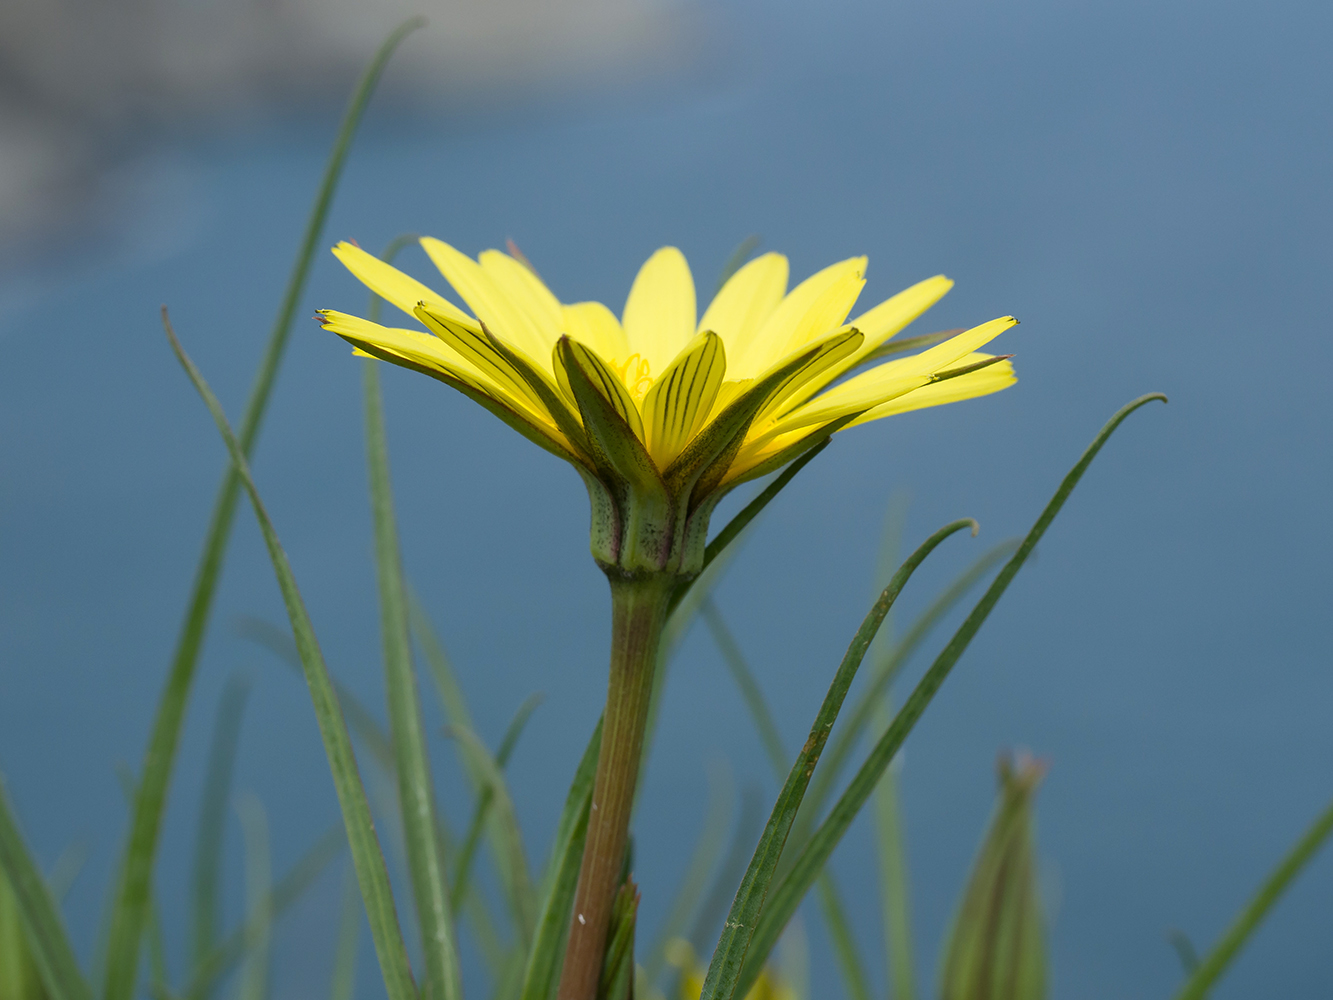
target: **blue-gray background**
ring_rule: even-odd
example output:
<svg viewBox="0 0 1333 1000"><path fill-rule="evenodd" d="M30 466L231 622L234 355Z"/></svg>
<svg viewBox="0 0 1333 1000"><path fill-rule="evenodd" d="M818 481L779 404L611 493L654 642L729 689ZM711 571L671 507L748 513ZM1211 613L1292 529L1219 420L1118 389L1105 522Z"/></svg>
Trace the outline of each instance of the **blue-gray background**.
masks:
<svg viewBox="0 0 1333 1000"><path fill-rule="evenodd" d="M981 540L952 540L903 597L910 613L987 543L1025 530L1065 470L1115 407L1147 390L1167 391L1172 403L1137 413L1107 448L909 741L903 779L922 965L928 969L990 806L996 750L1026 746L1052 763L1040 800L1040 844L1060 900L1051 933L1055 997L1167 997L1180 977L1168 927L1207 943L1333 792L1329 599L1328 299L1330 253L1329 8L1314 4L846 3L733 4L709 13L710 41L687 71L645 82L434 118L372 106L326 232L375 249L404 229L436 234L472 254L513 236L562 299L600 298L618 309L639 262L667 242L686 251L702 290L747 233L791 257L794 278L853 253L870 255L867 305L941 270L959 283L920 329L967 325L1011 312L1024 324L1004 338L1021 380L1001 396L889 420L843 435L774 505L721 586L718 600L758 671L793 749L868 601L883 513L893 490L910 492L907 542L960 515L981 520ZM74 936L87 953L126 815L113 768L140 758L223 458L214 428L165 347L155 310L167 301L183 340L233 413L240 411L336 121L331 110L267 128L180 140L153 158L120 231L11 273L0 322L0 767L42 861L83 837L93 853L65 908ZM439 384L395 370L384 377L406 565L452 651L484 736L494 741L528 692L548 692L510 768L531 855L539 861L603 690L607 593L586 549L586 501L575 474ZM335 670L369 701L381 701L360 415L360 369L343 344L302 320L285 364L255 467ZM172 948L184 945L184 884L210 718L225 677L243 669L255 680L237 778L269 807L279 870L337 816L308 699L299 680L235 634L237 616L283 614L249 512L240 518L196 691L168 815L159 883ZM719 656L700 627L675 662L637 828L645 929L659 921L702 820L706 766L728 759L738 782L774 786ZM1333 855L1323 855L1283 901L1216 996L1329 996ZM337 888L333 877L285 924L274 986L280 996L320 996L326 988ZM859 825L836 862L868 954L881 952L868 826ZM361 309L364 292L324 253L303 305ZM443 738L436 743L443 806L460 816L462 786ZM816 996L840 995L827 945L812 919ZM378 990L364 943L363 991ZM228 906L240 907L234 864ZM415 251L403 266L429 274Z"/></svg>

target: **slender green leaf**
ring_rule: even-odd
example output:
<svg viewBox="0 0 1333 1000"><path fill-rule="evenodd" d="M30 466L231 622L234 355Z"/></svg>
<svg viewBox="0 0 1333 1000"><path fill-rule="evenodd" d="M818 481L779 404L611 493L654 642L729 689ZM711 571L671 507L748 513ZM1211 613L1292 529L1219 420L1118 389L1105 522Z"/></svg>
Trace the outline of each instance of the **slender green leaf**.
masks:
<svg viewBox="0 0 1333 1000"><path fill-rule="evenodd" d="M357 954L359 943L363 909L354 869L348 869L343 880L342 907L329 1000L353 1000L355 988Z"/></svg>
<svg viewBox="0 0 1333 1000"><path fill-rule="evenodd" d="M787 837L808 783L848 690L878 628L910 576L931 551L946 538L965 527L977 530L976 521L966 519L953 522L935 533L908 558L867 615L843 658L812 726L807 741L798 754L783 786L733 903L709 967L700 1000L730 1000L736 988L754 931Z"/></svg>
<svg viewBox="0 0 1333 1000"><path fill-rule="evenodd" d="M276 884L272 890L270 908L274 920L285 912L305 893L324 870L344 850L346 839L342 827L338 825L324 833ZM186 1000L200 1000L244 957L247 940L255 935L248 922L220 942L193 970L189 983L182 995Z"/></svg>
<svg viewBox="0 0 1333 1000"><path fill-rule="evenodd" d="M70 844L58 857L52 868L47 881L53 897L60 903L72 887L86 862L90 852L89 843L86 839L80 839Z"/></svg>
<svg viewBox="0 0 1333 1000"><path fill-rule="evenodd" d="M1193 975L1199 969L1200 961L1197 950L1189 937L1184 931L1177 928L1172 928L1167 933L1168 941L1176 953L1186 977Z"/></svg>
<svg viewBox="0 0 1333 1000"><path fill-rule="evenodd" d="M748 262L753 253L761 245L762 241L758 235L752 234L736 246L725 262L720 271L714 295L720 291L737 271Z"/></svg>
<svg viewBox="0 0 1333 1000"><path fill-rule="evenodd" d="M156 712L131 823L131 829L118 872L116 894L107 941L103 1000L130 1000L136 987L140 939L147 913L148 891L167 793L192 682L201 651L239 496L240 481L235 468L229 465L220 484L169 673ZM362 77L344 114L268 344L242 417L238 441L239 453L247 458L253 451L323 228L354 133L377 82L394 49L405 36L425 22L415 17L394 31L377 52Z"/></svg>
<svg viewBox="0 0 1333 1000"><path fill-rule="evenodd" d="M695 953L700 953L715 940L737 886L744 875L749 859L762 832L764 823L762 791L756 786L746 786L742 793L738 817L727 853L718 868L707 894L699 906L686 939Z"/></svg>
<svg viewBox="0 0 1333 1000"><path fill-rule="evenodd" d="M451 884L449 904L452 911L456 912L466 897L470 880L470 871L495 795L494 789L488 784L478 796L474 812L455 863ZM528 719L545 696L538 692L526 699L515 714L497 750L495 759L498 767L504 769Z"/></svg>
<svg viewBox="0 0 1333 1000"><path fill-rule="evenodd" d="M18 921L26 937L32 958L51 1000L91 1000L91 991L81 972L64 927L57 904L30 853L15 820L4 786L0 775L0 874L7 879Z"/></svg>
<svg viewBox="0 0 1333 1000"><path fill-rule="evenodd" d="M28 936L19 913L19 904L2 869L0 869L0 999L9 1000L46 1000L47 994L28 943Z"/></svg>
<svg viewBox="0 0 1333 1000"><path fill-rule="evenodd" d="M221 874L227 804L231 796L232 778L242 719L250 685L247 678L234 673L225 684L217 709L198 821L192 883L192 916L191 961L195 966L212 950L217 941L222 918L219 885Z"/></svg>
<svg viewBox="0 0 1333 1000"><path fill-rule="evenodd" d="M605 959L597 994L597 1000L632 1000L634 976L634 947L637 912L640 896L633 879L626 879L617 892L613 905L609 927Z"/></svg>
<svg viewBox="0 0 1333 1000"><path fill-rule="evenodd" d="M890 1000L916 1000L915 947L913 942L909 885L905 838L902 826L896 767L892 765L885 770L874 790L875 847L880 879ZM876 713L880 731L887 730L892 718L887 694Z"/></svg>
<svg viewBox="0 0 1333 1000"><path fill-rule="evenodd" d="M163 310L164 325L173 350L215 420L254 509L288 612L301 657L342 813L389 1000L417 1000L417 992L401 933L388 876L349 735L336 694L290 565L250 473L248 464L217 399L183 349Z"/></svg>
<svg viewBox="0 0 1333 1000"><path fill-rule="evenodd" d="M1333 833L1333 803L1330 803L1316 818L1260 886L1218 941L1203 958L1187 981L1175 995L1175 1000L1201 1000L1226 970L1284 892Z"/></svg>
<svg viewBox="0 0 1333 1000"><path fill-rule="evenodd" d="M267 814L256 796L247 793L240 797L236 806L242 829L245 849L244 858L247 918L246 951L238 1000L266 1000L268 993L273 918L271 865Z"/></svg>
<svg viewBox="0 0 1333 1000"><path fill-rule="evenodd" d="M849 1000L871 1000L871 992L863 962L843 903L831 872L825 870L818 881L817 891L840 972L843 977Z"/></svg>
<svg viewBox="0 0 1333 1000"><path fill-rule="evenodd" d="M543 898L537 915L536 930L524 972L520 1000L551 1000L559 983L573 902L586 839L588 819L603 726L599 719L577 768L560 817L552 850L543 881Z"/></svg>
<svg viewBox="0 0 1333 1000"><path fill-rule="evenodd" d="M406 595L393 502L384 416L377 361L363 361L368 470L374 530L386 691L408 865L425 960L425 994L431 1000L461 1000L462 988L444 861L436 839L434 790L412 654Z"/></svg>
<svg viewBox="0 0 1333 1000"><path fill-rule="evenodd" d="M1147 402L1166 399L1160 394L1148 394L1127 404L1110 419L1063 481L1019 547L927 671L826 818L801 851L790 872L773 893L752 941L752 954L736 986L743 996L787 923L838 843L872 792L882 774L978 630L1039 541L1101 448L1124 419Z"/></svg>

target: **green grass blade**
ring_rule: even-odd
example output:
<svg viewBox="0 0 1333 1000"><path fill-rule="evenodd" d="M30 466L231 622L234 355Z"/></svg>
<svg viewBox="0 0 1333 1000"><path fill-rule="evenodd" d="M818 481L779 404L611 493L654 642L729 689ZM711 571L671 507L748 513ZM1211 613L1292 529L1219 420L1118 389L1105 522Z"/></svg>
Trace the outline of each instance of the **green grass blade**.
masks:
<svg viewBox="0 0 1333 1000"><path fill-rule="evenodd" d="M321 836L277 883L272 890L269 910L275 920L301 898L327 866L343 851L346 841L342 826L331 829ZM247 941L255 935L248 922L217 945L196 967L183 997L187 1000L200 1000L210 992L221 977L227 974L245 955Z"/></svg>
<svg viewBox="0 0 1333 1000"><path fill-rule="evenodd" d="M482 742L472 730L452 729L451 734L465 746L464 754L479 765L487 788L492 794L492 811L495 825L500 834L500 849L496 857L496 863L513 916L520 944L525 950L531 944L536 918L537 901L515 808L501 768Z"/></svg>
<svg viewBox="0 0 1333 1000"><path fill-rule="evenodd" d="M883 772L873 794L874 837L881 889L890 1000L916 1000L915 950L912 928L909 879L896 768L892 765ZM886 695L877 712L880 731L886 730L893 720Z"/></svg>
<svg viewBox="0 0 1333 1000"><path fill-rule="evenodd" d="M63 925L57 904L22 838L0 776L0 873L7 879L19 925L25 934L31 957L52 1000L91 1000L91 991L83 976Z"/></svg>
<svg viewBox="0 0 1333 1000"><path fill-rule="evenodd" d="M735 992L750 943L783 848L808 783L849 688L877 630L912 573L933 549L949 536L966 527L977 531L976 521L968 519L953 522L930 537L905 562L868 613L842 660L811 728L809 736L791 768L735 898L705 980L700 1000L729 1000Z"/></svg>
<svg viewBox="0 0 1333 1000"><path fill-rule="evenodd" d="M1176 994L1176 1000L1202 1000L1213 985L1219 979L1284 892L1333 832L1333 803L1330 803L1317 817L1269 875L1215 945L1199 963L1197 968Z"/></svg>
<svg viewBox="0 0 1333 1000"><path fill-rule="evenodd" d="M749 786L742 791L738 818L726 856L720 865L707 894L699 906L687 938L695 954L701 953L715 940L737 886L743 877L749 860L763 828L764 818L762 794L757 786Z"/></svg>
<svg viewBox="0 0 1333 1000"><path fill-rule="evenodd" d="M459 850L450 885L450 907L453 912L458 911L467 895L470 882L470 871L494 798L494 789L488 785L479 796L462 845ZM498 767L504 769L529 717L545 696L539 693L529 697L518 709L498 747L495 759Z"/></svg>
<svg viewBox="0 0 1333 1000"><path fill-rule="evenodd" d="M737 986L743 992L751 986L760 967L839 841L869 797L881 775L970 642L1057 514L1101 448L1124 419L1147 402L1166 399L1160 394L1148 394L1125 405L1105 425L1063 481L1019 547L922 678L822 824L804 846L787 876L774 892L752 941L752 956Z"/></svg>
<svg viewBox="0 0 1333 1000"><path fill-rule="evenodd" d="M731 806L734 795L729 773L720 766L709 769L709 801L702 830L667 914L663 919L643 964L647 984L655 984L664 970L669 942L681 936L708 886L708 880L723 850L731 823Z"/></svg>
<svg viewBox="0 0 1333 1000"><path fill-rule="evenodd" d="M130 833L121 862L107 945L103 1000L132 1000L137 980L139 945L147 913L148 889L170 780L192 682L201 651L239 496L240 482L234 467L228 466L219 488L169 673L158 704L131 821ZM417 17L395 30L378 51L362 77L344 114L272 332L244 411L238 442L239 454L247 457L253 450L335 190L358 123L386 63L401 38L424 23Z"/></svg>
<svg viewBox="0 0 1333 1000"><path fill-rule="evenodd" d="M724 263L719 275L714 295L717 295L735 273L746 263L761 244L761 238L753 233L737 245Z"/></svg>
<svg viewBox="0 0 1333 1000"><path fill-rule="evenodd" d="M192 881L191 963L196 966L216 945L222 918L219 885L223 861L223 846L228 802L231 796L232 778L242 719L250 685L248 679L234 674L226 682L218 705L199 815Z"/></svg>
<svg viewBox="0 0 1333 1000"><path fill-rule="evenodd" d="M559 983L579 872L586 839L588 818L602 733L602 723L599 719L575 773L558 824L552 852L543 881L543 897L537 916L536 929L524 972L520 996L521 1000L551 1000Z"/></svg>
<svg viewBox="0 0 1333 1000"><path fill-rule="evenodd" d="M250 473L247 461L217 399L183 349L163 311L163 321L174 352L211 413L254 509L288 612L301 657L339 801L389 1000L417 1000L417 993L392 897L392 890L348 732L336 694L290 565Z"/></svg>
<svg viewBox="0 0 1333 1000"><path fill-rule="evenodd" d="M61 902L72 887L86 862L90 852L88 841L83 838L70 844L58 857L52 868L47 881L53 897L57 902Z"/></svg>
<svg viewBox="0 0 1333 1000"><path fill-rule="evenodd" d="M1177 928L1172 928L1167 933L1168 942L1176 953L1186 977L1193 975L1199 969L1200 961L1197 950L1189 937L1184 931Z"/></svg>
<svg viewBox="0 0 1333 1000"><path fill-rule="evenodd" d="M374 530L386 691L408 865L425 960L425 995L433 1000L461 1000L462 989L445 865L436 840L434 788L412 655L406 595L392 492L378 363L367 359L363 364L368 470Z"/></svg>
<svg viewBox="0 0 1333 1000"><path fill-rule="evenodd" d="M849 1000L871 1000L871 993L864 965L834 879L829 871L824 871L818 880L817 891L840 972L842 973Z"/></svg>
<svg viewBox="0 0 1333 1000"><path fill-rule="evenodd" d="M363 910L354 870L349 868L344 878L342 907L329 1000L353 1000L355 988L356 964Z"/></svg>
<svg viewBox="0 0 1333 1000"><path fill-rule="evenodd" d="M238 1000L266 1000L268 990L273 918L271 887L272 878L267 814L257 797L252 794L244 794L240 798L236 806L242 829L245 850L244 859L248 935Z"/></svg>

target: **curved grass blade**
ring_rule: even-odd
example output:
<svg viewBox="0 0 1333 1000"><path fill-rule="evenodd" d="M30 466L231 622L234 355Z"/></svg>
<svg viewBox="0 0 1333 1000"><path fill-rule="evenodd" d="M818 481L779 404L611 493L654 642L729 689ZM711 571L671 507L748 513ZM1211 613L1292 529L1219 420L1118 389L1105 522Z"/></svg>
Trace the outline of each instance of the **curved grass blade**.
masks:
<svg viewBox="0 0 1333 1000"><path fill-rule="evenodd" d="M329 864L343 851L346 841L341 825L329 830L317 840L274 887L271 894L270 910L274 920L281 915L304 894ZM248 922L219 943L194 969L188 986L182 995L187 1000L202 1000L222 976L226 975L245 955L246 942L254 933Z"/></svg>
<svg viewBox="0 0 1333 1000"><path fill-rule="evenodd" d="M529 952L520 993L520 1000L548 1000L555 995L562 969L564 952L586 837L589 812L602 733L602 723L599 719L575 773L558 824L552 851L543 880L544 894L538 913L532 947Z"/></svg>
<svg viewBox="0 0 1333 1000"><path fill-rule="evenodd" d="M912 929L909 881L897 775L898 768L891 764L883 773L873 793L876 854L880 878L890 1000L916 1000L915 952ZM880 731L887 729L892 720L888 696L884 695L876 712ZM895 762L902 764L900 755Z"/></svg>
<svg viewBox="0 0 1333 1000"><path fill-rule="evenodd" d="M965 527L977 531L976 521L966 519L953 522L927 539L902 566L867 615L843 658L810 730L810 734L790 770L736 896L711 961L700 1000L729 1000L733 995L782 850L809 780L848 690L878 628L910 576L931 551L945 539Z"/></svg>
<svg viewBox="0 0 1333 1000"><path fill-rule="evenodd" d="M378 362L367 359L363 363L367 455L380 608L385 681L398 792L410 879L420 930L426 970L425 993L432 1000L460 1000L462 989L444 858L436 839L434 790L412 654L406 595L391 484Z"/></svg>
<svg viewBox="0 0 1333 1000"><path fill-rule="evenodd" d="M1216 944L1210 950L1175 996L1175 1000L1203 1000L1208 991L1221 976L1280 897L1333 832L1333 803L1330 803L1272 871Z"/></svg>
<svg viewBox="0 0 1333 1000"><path fill-rule="evenodd" d="M734 893L733 887L739 884L745 872L749 858L762 831L764 822L762 793L758 787L752 785L743 789L738 818L727 854L718 869L707 895L699 906L689 933L686 938L695 953L700 953L715 939Z"/></svg>
<svg viewBox="0 0 1333 1000"><path fill-rule="evenodd" d="M449 903L452 912L457 912L466 896L470 878L470 871L494 798L494 789L488 784L481 792L454 867ZM544 699L544 694L536 693L528 698L518 709L498 747L495 758L498 768L504 768L531 714Z"/></svg>
<svg viewBox="0 0 1333 1000"><path fill-rule="evenodd" d="M362 906L354 869L345 873L342 897L342 909L329 1000L353 1000L355 986L357 953L360 936Z"/></svg>
<svg viewBox="0 0 1333 1000"><path fill-rule="evenodd" d="M823 871L818 881L817 892L833 945L839 969L842 974L849 1000L871 1000L872 996L862 959L838 889L830 871Z"/></svg>
<svg viewBox="0 0 1333 1000"><path fill-rule="evenodd" d="M1109 420L1065 478L1017 550L919 682L891 724L823 822L802 850L785 879L776 889L753 936L752 955L734 987L743 994L752 985L766 957L838 843L874 789L879 778L956 663L1109 437L1127 416L1150 401L1167 399L1162 394L1148 394L1125 405Z"/></svg>
<svg viewBox="0 0 1333 1000"><path fill-rule="evenodd" d="M132 817L130 833L120 867L106 955L103 1000L132 1000L137 978L139 944L147 912L149 885L167 792L186 709L230 535L241 485L236 469L229 465L220 484L171 666L155 716ZM377 82L394 49L406 35L425 23L418 17L402 24L386 39L363 74L344 114L266 350L244 411L237 443L241 456L249 456L255 446L313 258L354 133Z"/></svg>
<svg viewBox="0 0 1333 1000"><path fill-rule="evenodd" d="M348 730L312 626L289 563L250 474L247 461L217 399L183 349L163 309L164 326L176 356L208 408L224 440L238 474L254 509L289 615L301 657L339 801L389 1000L419 1000L396 913L390 882L359 773Z"/></svg>
<svg viewBox="0 0 1333 1000"><path fill-rule="evenodd" d="M1182 930L1178 928L1170 928L1167 933L1167 940L1176 953L1186 977L1193 975L1199 969L1200 961L1197 950L1188 935Z"/></svg>
<svg viewBox="0 0 1333 1000"><path fill-rule="evenodd" d="M88 841L81 839L70 844L58 857L52 868L47 880L52 896L58 903L62 901L77 879L87 860L90 852Z"/></svg>
<svg viewBox="0 0 1333 1000"><path fill-rule="evenodd" d="M25 933L31 957L52 1000L91 1000L91 991L81 972L61 919L57 904L26 846L13 815L3 783L0 777L0 874L7 879L19 925Z"/></svg>
<svg viewBox="0 0 1333 1000"><path fill-rule="evenodd" d="M266 1000L268 989L273 917L271 885L271 863L267 814L256 796L247 793L241 796L236 806L242 829L245 848L244 868L247 905L247 931L246 951L238 1000Z"/></svg>
<svg viewBox="0 0 1333 1000"><path fill-rule="evenodd" d="M208 760L203 794L199 814L192 882L191 964L197 966L216 944L222 919L219 892L227 805L231 796L232 778L242 719L250 687L249 679L234 673L226 682L218 705Z"/></svg>

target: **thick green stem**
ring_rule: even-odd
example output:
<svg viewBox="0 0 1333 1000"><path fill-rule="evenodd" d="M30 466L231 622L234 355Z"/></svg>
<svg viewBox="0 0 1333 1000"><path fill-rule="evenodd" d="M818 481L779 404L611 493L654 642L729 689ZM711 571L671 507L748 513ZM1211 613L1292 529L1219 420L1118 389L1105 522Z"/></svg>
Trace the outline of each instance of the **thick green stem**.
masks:
<svg viewBox="0 0 1333 1000"><path fill-rule="evenodd" d="M635 788L661 634L675 578L665 575L619 578L611 576L612 608L612 639L609 684L602 737L587 834L558 996L559 1000L596 1000L613 900L622 878Z"/></svg>

